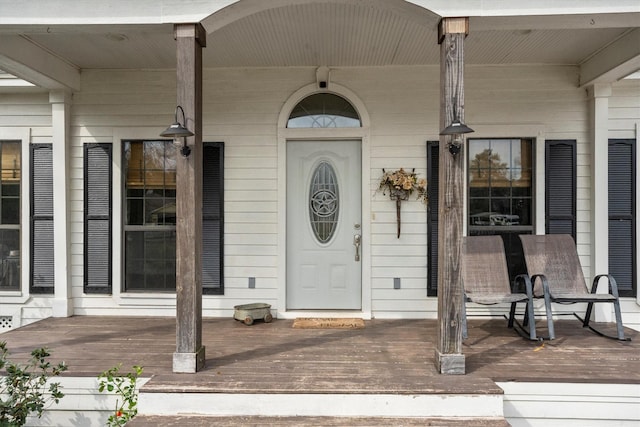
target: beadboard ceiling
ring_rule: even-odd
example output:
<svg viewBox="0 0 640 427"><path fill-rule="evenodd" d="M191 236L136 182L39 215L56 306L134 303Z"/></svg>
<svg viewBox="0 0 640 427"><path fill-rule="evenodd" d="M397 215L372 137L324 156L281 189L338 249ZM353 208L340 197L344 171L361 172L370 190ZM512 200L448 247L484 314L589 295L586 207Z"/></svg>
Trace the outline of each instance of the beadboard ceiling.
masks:
<svg viewBox="0 0 640 427"><path fill-rule="evenodd" d="M437 22L426 10L424 19L409 19L392 9L373 8L365 2L344 4L337 2L327 2L287 6L261 11L223 26L207 36L207 47L203 51L205 67L358 66L411 65L438 64ZM0 35L18 35L78 69L175 68L175 46L172 24L152 24L148 25L77 25L0 27ZM471 18L470 32L465 47L467 64L505 64L514 63L581 64L633 29L625 27L563 28L562 24L550 25L523 25L518 28L492 28L491 18Z"/></svg>

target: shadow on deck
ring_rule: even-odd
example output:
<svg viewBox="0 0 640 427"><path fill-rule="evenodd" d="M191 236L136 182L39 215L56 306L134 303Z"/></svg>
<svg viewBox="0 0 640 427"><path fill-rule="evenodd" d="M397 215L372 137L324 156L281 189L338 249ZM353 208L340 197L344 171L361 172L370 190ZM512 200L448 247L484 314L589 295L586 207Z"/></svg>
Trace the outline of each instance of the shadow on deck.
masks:
<svg viewBox="0 0 640 427"><path fill-rule="evenodd" d="M226 318L203 319L203 343L206 348L206 367L196 374L173 374L172 355L175 350L175 318L78 316L69 318L51 318L2 334L1 340L7 341L12 360L26 360L33 348L45 346L50 348L53 362L64 360L69 366L66 377L92 377L122 362L124 371L134 364L144 366L143 376L152 378L141 391L151 394L195 394L326 395L380 395L399 396L440 394L455 395L502 395L502 389L494 382L539 382L625 384L640 384L640 332L626 329L631 342L621 342L599 337L572 320L556 321L557 340L542 343L525 340L506 327L506 321L497 319L469 319L469 337L463 344L467 375L457 376L440 375L435 371L434 358L437 320L368 320L364 329L292 329L292 320L275 320L271 323L257 322L251 326Z"/></svg>

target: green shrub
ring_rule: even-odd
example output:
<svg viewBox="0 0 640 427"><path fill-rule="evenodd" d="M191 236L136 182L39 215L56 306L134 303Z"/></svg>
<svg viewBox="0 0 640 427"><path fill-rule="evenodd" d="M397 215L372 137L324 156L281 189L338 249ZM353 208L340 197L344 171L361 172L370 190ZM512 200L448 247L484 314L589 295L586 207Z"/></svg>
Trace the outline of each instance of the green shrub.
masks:
<svg viewBox="0 0 640 427"><path fill-rule="evenodd" d="M110 415L107 421L107 426L123 426L137 414L138 393L136 387L137 378L142 374L143 368L139 366L133 366L133 372L129 372L125 376L118 374L122 365L118 365L106 371L99 375L99 392L105 391L116 394L121 398L116 400L116 407L114 413Z"/></svg>
<svg viewBox="0 0 640 427"><path fill-rule="evenodd" d="M64 395L60 390L61 386L56 382L51 382L47 390L46 385L49 377L57 376L68 369L64 362L53 365L46 360L50 355L46 348L33 349L29 362L23 366L12 362L7 359L9 353L5 342L0 342L0 369L6 369L6 376L2 377L0 384L0 426L20 426L24 425L28 416L33 413L40 417L48 404L58 403Z"/></svg>

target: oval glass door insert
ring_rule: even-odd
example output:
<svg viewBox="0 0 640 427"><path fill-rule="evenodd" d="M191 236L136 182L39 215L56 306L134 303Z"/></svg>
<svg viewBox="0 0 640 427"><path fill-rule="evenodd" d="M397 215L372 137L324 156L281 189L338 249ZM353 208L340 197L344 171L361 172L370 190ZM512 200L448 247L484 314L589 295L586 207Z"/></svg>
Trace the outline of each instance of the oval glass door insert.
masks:
<svg viewBox="0 0 640 427"><path fill-rule="evenodd" d="M323 161L318 164L313 173L310 186L309 197L309 208L310 222L315 236L320 243L327 243L332 237L337 227L339 208L339 193L337 179L335 171L331 164L325 161Z"/></svg>

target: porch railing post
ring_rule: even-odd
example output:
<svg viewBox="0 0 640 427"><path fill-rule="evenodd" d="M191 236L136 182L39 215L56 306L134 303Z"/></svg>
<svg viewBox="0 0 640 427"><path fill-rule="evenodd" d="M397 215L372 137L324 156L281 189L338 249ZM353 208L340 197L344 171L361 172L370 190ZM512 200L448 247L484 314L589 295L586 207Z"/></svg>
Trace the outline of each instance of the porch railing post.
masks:
<svg viewBox="0 0 640 427"><path fill-rule="evenodd" d="M463 143L459 154L451 154L445 148L455 136L440 136L439 177L439 218L440 230L438 238L438 318L439 324L435 355L435 363L439 373L446 374L465 374L465 357L462 353L462 323L463 293L461 257L463 228L463 187L465 148ZM440 67L440 129L444 129L456 118L464 123L464 39L468 31L468 18L444 18L440 21L438 40L441 52Z"/></svg>
<svg viewBox="0 0 640 427"><path fill-rule="evenodd" d="M197 24L175 24L175 35L177 47L177 102L184 110L185 126L195 134L187 139L187 143L191 149L191 155L186 157L176 153L176 342L176 351L173 356L173 372L194 373L204 367L205 349L202 343L202 264L201 260L202 246L202 170L203 164L202 133L202 49L206 44L206 33L203 27Z"/></svg>

